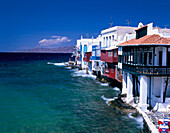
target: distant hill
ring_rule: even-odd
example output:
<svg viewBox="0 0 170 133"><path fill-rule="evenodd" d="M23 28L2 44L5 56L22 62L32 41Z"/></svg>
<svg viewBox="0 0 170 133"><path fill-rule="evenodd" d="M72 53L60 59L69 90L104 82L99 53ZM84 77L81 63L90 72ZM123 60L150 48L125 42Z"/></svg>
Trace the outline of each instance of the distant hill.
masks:
<svg viewBox="0 0 170 133"><path fill-rule="evenodd" d="M36 48L28 49L17 51L18 52L25 52L40 53L71 53L75 51L73 48L73 46L68 46L70 47L64 47L50 48Z"/></svg>

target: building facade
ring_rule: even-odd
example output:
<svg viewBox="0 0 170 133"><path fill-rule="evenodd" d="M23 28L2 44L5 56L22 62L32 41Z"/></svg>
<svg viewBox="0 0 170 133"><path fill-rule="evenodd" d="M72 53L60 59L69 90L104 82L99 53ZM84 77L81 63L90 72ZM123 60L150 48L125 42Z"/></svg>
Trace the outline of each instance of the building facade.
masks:
<svg viewBox="0 0 170 133"><path fill-rule="evenodd" d="M116 27L112 27L108 29L106 29L101 31L102 38L101 53L101 60L103 64L102 70L103 74L104 75L110 78L118 80L120 83L122 80L122 72L117 69L118 59L118 49L117 45L120 43L124 42L130 39L135 37L135 29L137 28L133 27L115 26Z"/></svg>
<svg viewBox="0 0 170 133"><path fill-rule="evenodd" d="M139 28L136 31L136 38L130 40L125 42L118 45L118 53L119 59L118 64L118 68L123 71L123 82L122 93L127 94L126 98L126 102L133 102L137 104L145 112L148 108L152 108L161 103L161 107L157 107L157 109L167 108L166 107L170 102L170 78L169 80L170 72L170 46L169 29L162 29L153 27L153 23L144 26L139 24Z"/></svg>

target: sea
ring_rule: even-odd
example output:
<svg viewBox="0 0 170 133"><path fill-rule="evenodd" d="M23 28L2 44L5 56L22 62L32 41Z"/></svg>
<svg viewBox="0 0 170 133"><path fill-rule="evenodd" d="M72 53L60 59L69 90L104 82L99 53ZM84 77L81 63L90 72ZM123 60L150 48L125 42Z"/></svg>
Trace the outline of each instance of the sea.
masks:
<svg viewBox="0 0 170 133"><path fill-rule="evenodd" d="M103 84L97 81L94 76L85 74L85 71L78 71L78 69L71 69L63 65L67 62L71 54L51 53L0 53L0 133L140 133L143 128L143 119L140 117L135 118L129 115L122 114L117 110L110 107L108 103L109 100L114 100L120 92L119 88L111 87L107 84Z"/></svg>

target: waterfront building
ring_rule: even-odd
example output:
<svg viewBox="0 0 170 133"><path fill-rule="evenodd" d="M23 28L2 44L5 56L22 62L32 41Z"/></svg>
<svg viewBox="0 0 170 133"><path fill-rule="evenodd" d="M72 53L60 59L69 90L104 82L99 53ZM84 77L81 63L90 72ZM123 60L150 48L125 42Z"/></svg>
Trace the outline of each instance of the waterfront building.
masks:
<svg viewBox="0 0 170 133"><path fill-rule="evenodd" d="M90 58L90 60L92 63L92 70L94 74L99 75L97 74L101 75L99 74L102 63L101 65L101 35L97 35L99 36L96 38L96 41L93 41L92 46L92 54Z"/></svg>
<svg viewBox="0 0 170 133"><path fill-rule="evenodd" d="M88 72L92 72L92 71L91 67L92 69L92 63L90 59L91 55L92 55L92 51L88 51L85 53L84 62L86 62L85 66L86 65L85 67L87 71L88 69L87 74Z"/></svg>
<svg viewBox="0 0 170 133"><path fill-rule="evenodd" d="M84 60L85 58L85 53L88 52L93 51L91 50L92 46L92 42L95 41L93 38L83 38L83 36L81 36L81 39L77 40L77 45L76 45L78 53L77 51L77 64L78 64L80 69L84 69L88 66L86 64L88 63Z"/></svg>
<svg viewBox="0 0 170 133"><path fill-rule="evenodd" d="M126 95L126 103L135 103L145 112L150 106L150 109L156 106L156 110L160 111L164 108L164 111L170 102L170 29L162 29L157 27L153 27L153 23L144 26L140 23L136 32L136 38L130 40L125 42L118 45L118 53L119 59L118 64L118 68L123 71L123 82L122 93Z"/></svg>
<svg viewBox="0 0 170 133"><path fill-rule="evenodd" d="M103 65L102 70L102 74L108 77L113 79L117 79L120 83L122 80L122 71L117 69L118 59L118 49L117 45L120 43L124 42L131 39L135 37L135 31L136 27L122 26L115 26L101 31L102 38L101 49L101 61Z"/></svg>

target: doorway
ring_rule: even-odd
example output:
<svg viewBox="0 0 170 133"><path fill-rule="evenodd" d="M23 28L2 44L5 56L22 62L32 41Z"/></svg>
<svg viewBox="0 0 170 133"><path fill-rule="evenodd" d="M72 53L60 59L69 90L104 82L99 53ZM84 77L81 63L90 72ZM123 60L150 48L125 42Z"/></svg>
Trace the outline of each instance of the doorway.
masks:
<svg viewBox="0 0 170 133"><path fill-rule="evenodd" d="M159 66L162 66L162 51L159 51Z"/></svg>

